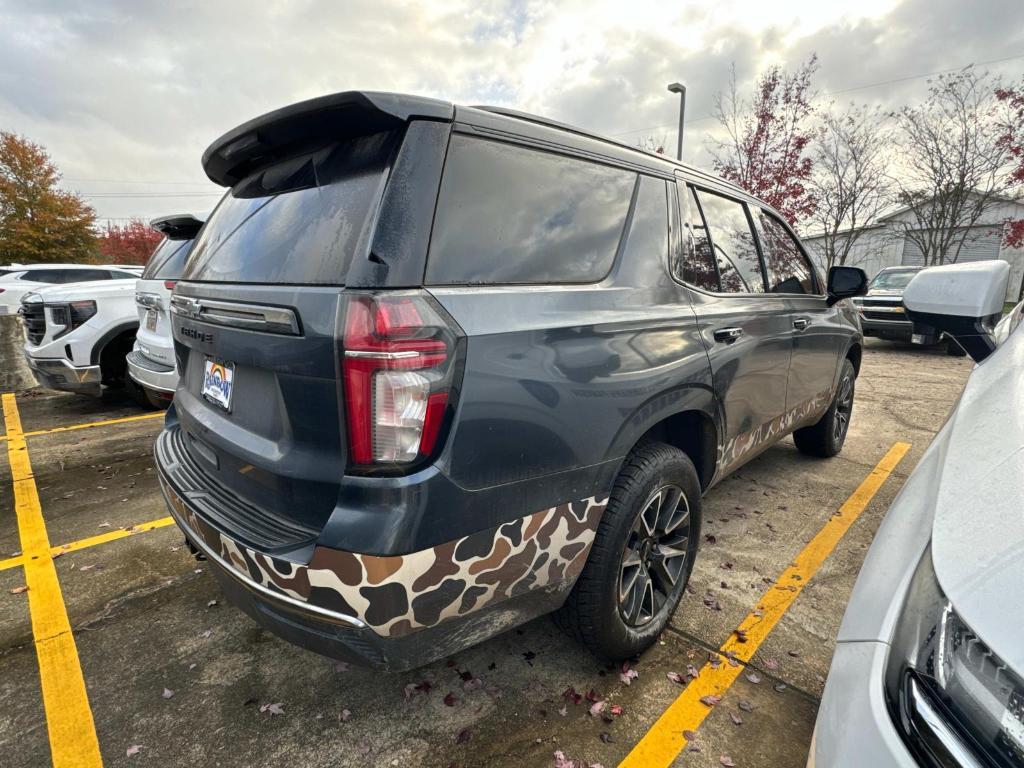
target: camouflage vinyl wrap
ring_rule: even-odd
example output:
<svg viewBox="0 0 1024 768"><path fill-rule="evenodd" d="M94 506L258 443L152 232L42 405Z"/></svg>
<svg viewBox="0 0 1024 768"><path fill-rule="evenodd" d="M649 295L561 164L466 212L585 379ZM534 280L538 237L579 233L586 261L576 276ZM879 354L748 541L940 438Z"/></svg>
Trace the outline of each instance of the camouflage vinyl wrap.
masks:
<svg viewBox="0 0 1024 768"><path fill-rule="evenodd" d="M833 398L834 388L829 388L800 403L772 420L760 425L756 428L728 440L722 448L719 457L720 477L766 444L774 441L794 429L807 423L814 423L825 411Z"/></svg>
<svg viewBox="0 0 1024 768"><path fill-rule="evenodd" d="M275 592L359 619L380 636L398 637L532 590L564 582L572 583L583 568L608 498L593 497L552 507L502 525L402 556L375 556L317 547L308 565L291 563L242 546L203 520L164 482L164 490L176 518L243 576Z"/></svg>

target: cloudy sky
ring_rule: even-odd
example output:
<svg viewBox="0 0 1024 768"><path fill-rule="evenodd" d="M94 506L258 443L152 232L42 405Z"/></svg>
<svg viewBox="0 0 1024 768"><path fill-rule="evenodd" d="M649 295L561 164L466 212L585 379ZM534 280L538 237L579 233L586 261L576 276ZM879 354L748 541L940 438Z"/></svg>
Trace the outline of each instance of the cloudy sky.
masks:
<svg viewBox="0 0 1024 768"><path fill-rule="evenodd" d="M814 82L824 101L878 103L892 107L922 98L928 74L976 63L1013 81L1024 77L1024 2L1020 0L720 0L693 2L496 0L416 2L372 0L229 2L89 2L0 0L0 129L15 131L45 145L65 176L64 185L85 195L101 218L151 217L172 212L208 210L217 200L217 188L205 180L198 158L213 138L248 118L298 100L349 89L393 90L435 96L461 103L513 106L608 134L630 144L653 135L674 149L677 100L664 87L675 79L688 84L687 161L708 163L701 141L715 123L707 119L715 92L726 86L733 63L742 89L771 63L794 67L816 51L822 64Z"/></svg>

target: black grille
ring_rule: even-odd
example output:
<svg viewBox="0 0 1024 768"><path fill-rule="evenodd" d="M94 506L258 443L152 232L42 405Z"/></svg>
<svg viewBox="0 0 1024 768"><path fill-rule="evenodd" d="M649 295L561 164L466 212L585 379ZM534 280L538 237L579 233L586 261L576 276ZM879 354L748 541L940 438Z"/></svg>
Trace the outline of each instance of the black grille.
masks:
<svg viewBox="0 0 1024 768"><path fill-rule="evenodd" d="M908 319L904 313L877 312L873 312L865 308L864 313L865 318L870 319L884 321L908 321Z"/></svg>
<svg viewBox="0 0 1024 768"><path fill-rule="evenodd" d="M319 533L316 529L251 504L231 493L194 460L186 444L186 435L180 427L163 430L157 441L156 451L162 469L179 494L206 520L234 540L264 552L296 547L313 541Z"/></svg>
<svg viewBox="0 0 1024 768"><path fill-rule="evenodd" d="M31 303L23 303L21 312L25 326L26 336L29 342L34 345L39 345L45 336L46 326L44 305L40 302L35 302Z"/></svg>

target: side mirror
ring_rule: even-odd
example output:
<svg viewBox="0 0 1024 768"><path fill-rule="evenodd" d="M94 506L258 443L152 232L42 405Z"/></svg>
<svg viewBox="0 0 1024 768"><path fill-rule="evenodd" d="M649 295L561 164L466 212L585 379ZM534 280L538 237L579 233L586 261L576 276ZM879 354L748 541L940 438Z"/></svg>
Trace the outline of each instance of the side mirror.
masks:
<svg viewBox="0 0 1024 768"><path fill-rule="evenodd" d="M834 266L829 269L827 281L828 305L831 306L841 300L863 295L867 292L868 279L866 273L861 269L856 267Z"/></svg>
<svg viewBox="0 0 1024 768"><path fill-rule="evenodd" d="M1009 274L1009 264L1000 260L986 261L927 268L916 274L904 290L903 303L907 314L916 326L928 325L953 337L975 361L981 362L997 347L990 331L1002 313Z"/></svg>

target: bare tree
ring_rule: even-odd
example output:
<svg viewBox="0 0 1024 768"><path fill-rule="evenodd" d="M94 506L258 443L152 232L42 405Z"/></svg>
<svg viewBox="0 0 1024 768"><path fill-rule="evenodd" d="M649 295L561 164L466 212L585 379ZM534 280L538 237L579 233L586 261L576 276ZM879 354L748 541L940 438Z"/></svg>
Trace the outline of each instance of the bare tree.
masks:
<svg viewBox="0 0 1024 768"><path fill-rule="evenodd" d="M813 149L814 171L807 186L818 204L810 220L821 233L822 255L825 267L858 263L854 247L865 231L865 226L875 220L893 202L892 186L888 176L888 157L892 147L891 131L887 127L886 115L878 108L850 106L845 112L827 111L822 115L820 131Z"/></svg>
<svg viewBox="0 0 1024 768"><path fill-rule="evenodd" d="M775 207L794 225L814 213L815 200L807 185L814 164L808 153L813 134L813 116L811 79L818 66L816 54L812 57L791 74L776 66L765 71L758 79L753 97L749 99L739 96L734 68L729 89L715 96L713 114L725 135L723 140L711 138L706 142L716 170L724 177Z"/></svg>
<svg viewBox="0 0 1024 768"><path fill-rule="evenodd" d="M665 154L665 148L667 140L667 136L663 133L660 138L652 135L641 138L637 141L637 147L643 150L659 154Z"/></svg>
<svg viewBox="0 0 1024 768"><path fill-rule="evenodd" d="M988 75L969 67L956 73L941 75L930 83L928 97L920 106L903 108L896 114L901 142L903 171L894 178L899 189L898 200L907 207L907 216L892 222L907 240L920 250L927 266L956 262L973 226L979 222L987 211L1002 200L1007 181L1008 149L1000 139L992 83Z"/></svg>

